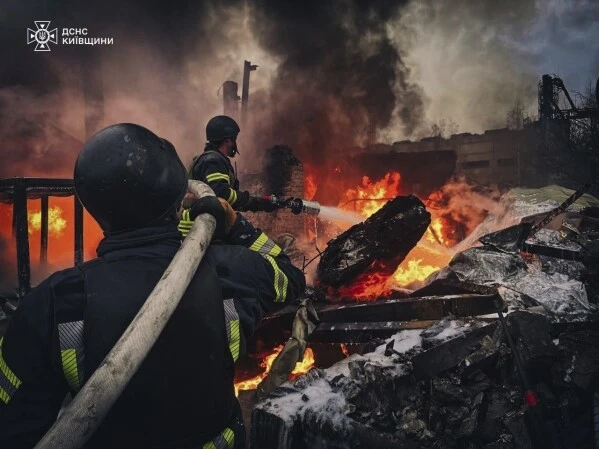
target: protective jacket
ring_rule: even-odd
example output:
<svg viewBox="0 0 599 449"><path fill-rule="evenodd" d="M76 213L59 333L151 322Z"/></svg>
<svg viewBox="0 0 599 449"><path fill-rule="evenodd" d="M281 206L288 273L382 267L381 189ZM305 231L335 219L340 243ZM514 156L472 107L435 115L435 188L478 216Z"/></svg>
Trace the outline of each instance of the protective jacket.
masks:
<svg viewBox="0 0 599 449"><path fill-rule="evenodd" d="M225 200L236 210L243 210L250 200L249 192L239 190L239 183L232 165L229 159L219 151L208 144L204 152L193 160L189 173L189 178L201 181L209 185L214 191L217 196Z"/></svg>
<svg viewBox="0 0 599 449"><path fill-rule="evenodd" d="M246 346L246 339L254 333L264 315L283 307L302 294L305 288L305 277L301 270L294 266L282 249L261 230L255 227L241 214L237 212L237 219L225 241L213 243L203 259L215 269L225 298L233 298L231 304L235 307L227 309L239 320L242 332L237 334L234 326L230 327L233 333L232 340L240 339L240 352L237 353L233 344L232 352L234 360L244 353ZM185 238L194 223L189 220L189 210L184 210L179 225L179 229Z"/></svg>
<svg viewBox="0 0 599 449"><path fill-rule="evenodd" d="M231 233L230 246L211 245L183 298L149 355L85 448L235 448L244 446L244 431L239 406L233 391L234 363L244 349L244 342L259 322L264 311L273 309L299 294L305 286L303 274L281 257L271 265L256 265L256 258L264 259L258 253L237 244L257 231L241 217ZM76 393L105 357L129 324L164 272L180 245L181 234L172 223L118 234L105 238L98 247L98 259L54 274L24 298L14 315L0 347L0 448L32 448L53 423L67 392ZM285 295L277 293L286 285Z"/></svg>

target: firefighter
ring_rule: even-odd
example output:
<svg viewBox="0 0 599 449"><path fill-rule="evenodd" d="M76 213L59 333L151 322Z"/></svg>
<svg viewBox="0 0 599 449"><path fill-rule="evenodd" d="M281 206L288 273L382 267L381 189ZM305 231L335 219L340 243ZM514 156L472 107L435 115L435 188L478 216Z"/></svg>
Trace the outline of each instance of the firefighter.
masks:
<svg viewBox="0 0 599 449"><path fill-rule="evenodd" d="M0 344L0 448L32 448L53 423L67 394L75 395L112 348L137 313L173 258L181 243L177 212L187 188L186 171L172 145L141 126L130 124L117 124L100 131L86 143L75 164L75 191L82 204L100 225L105 236L97 248L98 258L51 275L22 299ZM245 435L240 407L234 393L234 362L244 350L245 341L266 311L273 310L298 296L306 285L303 275L271 241L243 217L214 197L194 200L184 215L191 220L201 213L211 213L217 221L215 237L224 244L210 246L180 303L147 357L97 430L86 443L85 448L243 448Z"/></svg>
<svg viewBox="0 0 599 449"><path fill-rule="evenodd" d="M260 197L251 196L248 191L240 191L239 182L230 160L239 153L236 140L240 130L235 120L228 116L220 115L210 119L206 127L206 143L204 151L201 155L194 158L189 171L189 175L191 179L199 180L206 183L213 189L217 196L224 199L236 210L257 212L262 211L271 212L275 210L276 206Z"/></svg>

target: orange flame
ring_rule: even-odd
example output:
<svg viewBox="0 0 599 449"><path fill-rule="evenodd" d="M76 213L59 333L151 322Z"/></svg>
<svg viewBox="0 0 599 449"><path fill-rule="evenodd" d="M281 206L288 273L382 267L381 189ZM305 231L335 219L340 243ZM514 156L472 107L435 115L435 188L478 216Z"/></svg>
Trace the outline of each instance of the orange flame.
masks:
<svg viewBox="0 0 599 449"><path fill-rule="evenodd" d="M316 173L313 167L308 164L304 164L304 171L305 175L304 182L304 198L308 200L312 200L316 193L318 187L317 182L317 178Z"/></svg>
<svg viewBox="0 0 599 449"><path fill-rule="evenodd" d="M359 213L366 218L367 218L383 207L387 200L400 194L401 175L397 172L389 172L380 180L373 183L367 175L362 178L362 185L354 189L348 189L345 194L346 198L345 202L338 206L348 210L353 210Z"/></svg>
<svg viewBox="0 0 599 449"><path fill-rule="evenodd" d="M32 286L37 284L52 271L72 267L74 263L74 197L49 197L48 220L48 239L47 266L40 265L41 245L41 199L28 199L28 222L29 248L32 278ZM8 243L0 255L0 263L8 264L6 278L7 282L16 284L17 280L15 259L16 249L16 240L12 232L12 225L13 207L9 204L0 203L0 239ZM83 227L84 259L89 260L96 257L95 251L99 241L104 237L101 229L92 217L84 210Z"/></svg>
<svg viewBox="0 0 599 449"><path fill-rule="evenodd" d="M358 276L351 285L342 287L333 294L342 298L356 298L367 301L370 300L377 300L378 298L388 296L392 291L389 281L390 273L385 272L383 264L370 269L376 271L369 271Z"/></svg>
<svg viewBox="0 0 599 449"><path fill-rule="evenodd" d="M351 297L362 300L369 300L387 296L391 293L393 285L406 287L416 282L425 280L429 275L438 270L448 262L450 258L448 253L434 250L440 246L444 248L449 246L451 230L447 229L447 223L440 217L433 217L430 225L421 240L394 272L380 263L379 270L369 270L369 273L361 276L350 286L341 288L337 293L343 297ZM345 200L338 206L343 209L356 211L367 218L382 208L387 200L406 193L401 192L401 177L398 172L390 171L381 180L373 181L366 176L363 177L361 185L355 188L348 189L345 194Z"/></svg>
<svg viewBox="0 0 599 449"><path fill-rule="evenodd" d="M235 395L238 396L240 390L255 390L261 382L267 375L271 368L274 361L283 348L283 345L279 345L268 355L264 358L260 364L261 367L265 368L264 372L256 376L246 380L235 382L234 386L235 390ZM307 348L304 354L303 360L297 363L291 374L291 379L307 372L314 366L314 355L311 348Z"/></svg>
<svg viewBox="0 0 599 449"><path fill-rule="evenodd" d="M49 236L60 237L63 233L67 226L67 220L63 216L63 210L59 207L48 207L48 232ZM29 234L33 234L34 231L40 231L42 223L42 215L41 211L28 212L28 224L29 222L28 230Z"/></svg>
<svg viewBox="0 0 599 449"><path fill-rule="evenodd" d="M432 220L432 221L425 234L427 240L432 243L439 243L447 246L448 244L447 240L443 237L443 223L441 218L436 218Z"/></svg>
<svg viewBox="0 0 599 449"><path fill-rule="evenodd" d="M346 345L347 344L341 343L340 346L342 351L346 358L350 356L350 353Z"/></svg>
<svg viewBox="0 0 599 449"><path fill-rule="evenodd" d="M431 274L439 270L440 267L431 265L423 264L421 259L415 259L407 260L407 268L404 268L402 264L393 275L393 279L400 285L408 285L416 281L423 281Z"/></svg>

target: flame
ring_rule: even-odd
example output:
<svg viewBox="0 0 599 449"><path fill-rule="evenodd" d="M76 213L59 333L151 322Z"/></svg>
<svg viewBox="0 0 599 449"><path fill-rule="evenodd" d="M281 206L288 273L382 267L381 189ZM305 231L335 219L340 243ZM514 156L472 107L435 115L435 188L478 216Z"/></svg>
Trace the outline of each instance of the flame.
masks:
<svg viewBox="0 0 599 449"><path fill-rule="evenodd" d="M359 213L366 218L367 218L382 208L386 201L400 194L401 175L397 172L388 172L381 180L374 182L367 176L362 177L362 184L354 189L348 189L345 193L346 201L338 206L347 210L353 210Z"/></svg>
<svg viewBox="0 0 599 449"><path fill-rule="evenodd" d="M65 218L63 218L63 211L60 207L56 206L48 208L48 232L49 236L60 237L63 233L67 226L67 222ZM42 215L41 211L28 212L28 224L29 222L28 230L29 234L33 234L34 231L41 231L42 219Z"/></svg>
<svg viewBox="0 0 599 449"><path fill-rule="evenodd" d="M308 164L304 164L304 171L305 175L304 184L304 198L311 201L314 197L318 188L316 172L313 167Z"/></svg>
<svg viewBox="0 0 599 449"><path fill-rule="evenodd" d="M393 292L390 283L390 274L383 265L379 265L368 270L369 271L358 276L351 285L342 287L338 289L334 292L334 296L338 296L344 298L355 298L367 301L370 300L376 300L382 297L388 296Z"/></svg>
<svg viewBox="0 0 599 449"><path fill-rule="evenodd" d="M341 343L340 346L342 351L346 358L350 356L350 353L346 345L347 344Z"/></svg>
<svg viewBox="0 0 599 449"><path fill-rule="evenodd" d="M235 395L238 396L240 390L253 390L257 388L260 383L267 375L271 368L274 361L283 348L283 345L278 345L270 354L265 357L259 365L264 368L264 372L256 376L246 380L235 382L234 386L235 390ZM290 376L292 379L309 371L314 365L314 355L311 348L306 348L304 355L303 360L297 363Z"/></svg>
<svg viewBox="0 0 599 449"><path fill-rule="evenodd" d="M423 281L431 274L439 270L440 267L431 265L423 264L421 259L415 259L407 260L407 268L404 268L403 263L399 266L397 270L393 275L393 279L400 285L408 285L416 281Z"/></svg>
<svg viewBox="0 0 599 449"><path fill-rule="evenodd" d="M441 218L434 218L429 226L426 231L425 236L429 242L434 243L438 243L443 245L448 246L448 242L443 233L444 226Z"/></svg>
<svg viewBox="0 0 599 449"><path fill-rule="evenodd" d="M367 273L360 276L349 286L340 289L334 294L344 297L351 297L361 300L371 300L390 295L394 286L407 287L415 283L424 281L428 276L447 264L452 256L448 249L453 231L441 216L436 216L433 209L433 220L420 241L401 264L394 270L389 267L379 263L379 267L371 268ZM356 211L366 219L382 208L388 200L402 194L407 194L401 191L401 174L395 171L390 171L382 179L373 181L365 175L359 187L347 189L345 193L345 200L340 202L338 208ZM435 192L425 201L427 205L434 201L441 193Z"/></svg>
<svg viewBox="0 0 599 449"><path fill-rule="evenodd" d="M41 199L28 199L28 228L30 261L32 280L32 285L35 285L53 271L74 266L74 198L70 197L49 197L48 218L48 236L47 265L40 264L41 248ZM16 258L16 240L12 231L13 205L0 203L0 223L0 241L7 242L0 254L0 262L7 267L0 281L6 281L11 288L17 285ZM100 227L88 213L84 210L83 225L84 260L89 260L96 257L96 249L99 241L104 237Z"/></svg>

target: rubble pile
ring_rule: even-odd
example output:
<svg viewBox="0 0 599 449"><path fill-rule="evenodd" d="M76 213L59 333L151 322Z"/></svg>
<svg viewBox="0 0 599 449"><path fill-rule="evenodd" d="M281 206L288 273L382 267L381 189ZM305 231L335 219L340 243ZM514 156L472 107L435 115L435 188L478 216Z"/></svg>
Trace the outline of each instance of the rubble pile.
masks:
<svg viewBox="0 0 599 449"><path fill-rule="evenodd" d="M592 400L599 371L599 330L588 324L568 325L554 323L546 315L522 311L509 314L507 321L530 382L538 398L538 404L532 408L525 400L522 382L515 368L514 359L501 325L474 320L468 321L444 320L428 329L402 331L369 353L350 357L326 370L314 369L304 376L281 387L254 408L252 419L251 445L262 448L337 448L396 447L416 449L464 448L468 449L565 448L594 448L592 424ZM457 354L455 348L468 348Z"/></svg>
<svg viewBox="0 0 599 449"><path fill-rule="evenodd" d="M513 216L498 217L505 229L489 233L492 220L485 221L465 246L460 248L446 267L430 276L421 288L410 293L410 298L360 305L362 316L356 316L347 307L338 311L347 322L344 328L374 332L380 320L396 320L384 324L391 329L404 329L387 340L372 340L362 355L355 354L325 370L315 369L293 382L285 384L256 406L252 415L251 447L270 448L357 448L458 449L590 449L596 447L594 425L599 426L599 407L593 407L594 398L599 396L599 207L590 207L580 210L566 210L568 202L515 203ZM367 236L356 226L329 244L319 268L319 277L332 287L348 282L380 256L374 242L363 243ZM490 315L480 311L457 315L448 306L450 298L469 294L496 305ZM442 305L437 312L449 317L430 325L430 317L413 303L430 303L432 297ZM329 327L322 323L313 335L338 329L338 321ZM417 312L412 319L399 312L409 304ZM505 322L498 309L508 312Z"/></svg>

